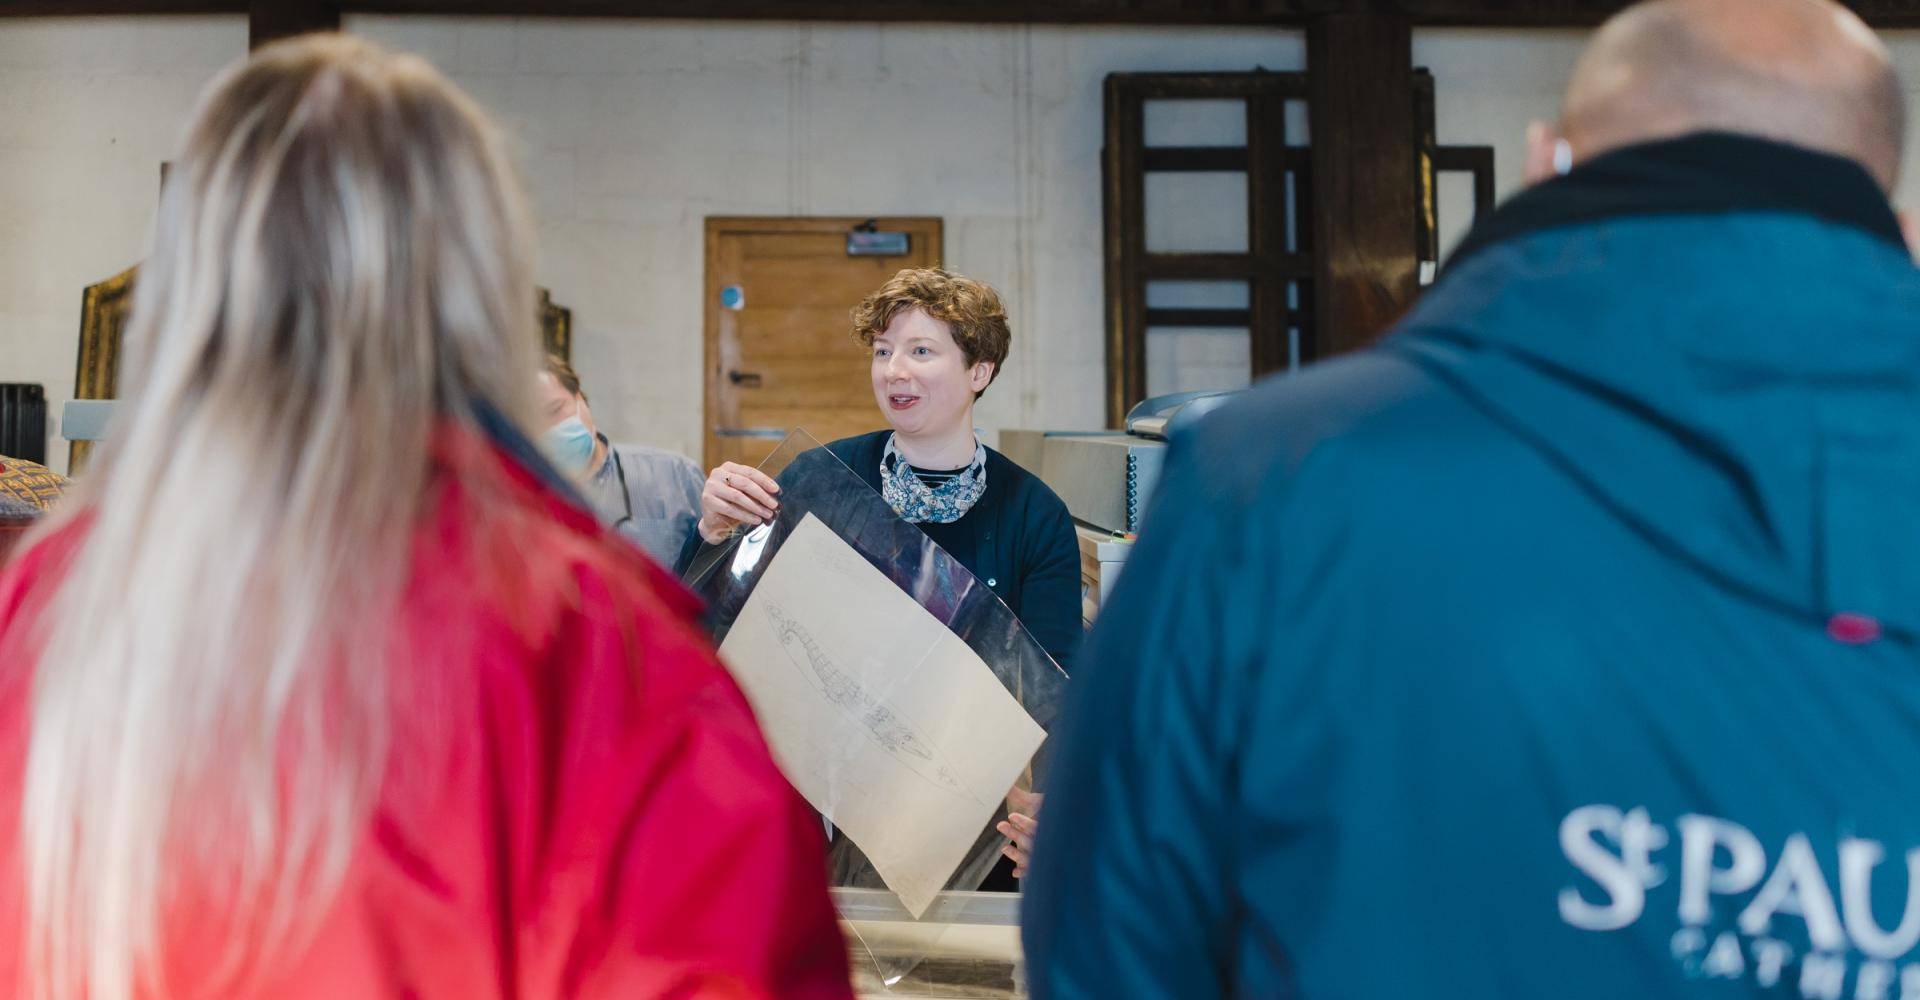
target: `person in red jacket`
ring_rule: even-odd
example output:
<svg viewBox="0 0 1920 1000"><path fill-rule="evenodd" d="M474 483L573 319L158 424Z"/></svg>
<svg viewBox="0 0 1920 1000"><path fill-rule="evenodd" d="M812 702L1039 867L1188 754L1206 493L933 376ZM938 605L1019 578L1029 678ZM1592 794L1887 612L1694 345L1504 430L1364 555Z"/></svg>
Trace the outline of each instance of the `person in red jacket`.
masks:
<svg viewBox="0 0 1920 1000"><path fill-rule="evenodd" d="M129 391L117 436L0 578L0 990L19 997L824 997L850 997L846 952L825 887L820 827L776 769L746 703L697 627L695 599L595 521L522 434L534 422L525 374L537 364L527 221L498 136L483 114L425 63L342 37L310 37L265 48L212 85L175 163L127 332Z"/></svg>

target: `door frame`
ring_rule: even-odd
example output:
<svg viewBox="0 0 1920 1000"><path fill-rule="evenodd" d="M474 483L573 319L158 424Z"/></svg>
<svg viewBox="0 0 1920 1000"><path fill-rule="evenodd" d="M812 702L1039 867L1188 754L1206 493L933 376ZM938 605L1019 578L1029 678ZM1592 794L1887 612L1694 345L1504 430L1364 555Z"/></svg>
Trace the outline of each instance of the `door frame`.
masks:
<svg viewBox="0 0 1920 1000"><path fill-rule="evenodd" d="M708 216L704 223L703 324L703 465L711 469L716 456L716 433L720 426L721 380L725 377L719 342L722 307L719 300L723 285L718 277L720 237L724 235L845 233L870 222L880 229L926 229L932 233L934 266L944 266L944 227L942 216ZM858 302L847 302L849 313Z"/></svg>

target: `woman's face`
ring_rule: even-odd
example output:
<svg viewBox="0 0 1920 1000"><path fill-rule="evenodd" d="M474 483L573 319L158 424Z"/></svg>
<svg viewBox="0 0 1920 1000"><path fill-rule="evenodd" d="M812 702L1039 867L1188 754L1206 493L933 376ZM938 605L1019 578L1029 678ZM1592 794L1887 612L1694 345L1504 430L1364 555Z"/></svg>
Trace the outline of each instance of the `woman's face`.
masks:
<svg viewBox="0 0 1920 1000"><path fill-rule="evenodd" d="M969 367L946 322L932 318L917 307L901 311L872 343L871 376L878 405L896 431L909 436L946 433L971 426L971 411L976 393L986 387L993 374L993 364L984 361Z"/></svg>

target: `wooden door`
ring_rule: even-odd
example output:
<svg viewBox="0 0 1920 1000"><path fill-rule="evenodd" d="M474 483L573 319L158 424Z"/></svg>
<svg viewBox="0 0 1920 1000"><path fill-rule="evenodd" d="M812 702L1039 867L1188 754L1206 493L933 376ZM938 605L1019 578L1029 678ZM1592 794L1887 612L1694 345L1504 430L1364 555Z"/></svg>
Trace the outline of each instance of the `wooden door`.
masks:
<svg viewBox="0 0 1920 1000"><path fill-rule="evenodd" d="M706 229L705 329L706 389L706 468L727 460L757 466L793 428L803 429L824 442L886 426L872 393L867 355L851 334L850 310L902 268L933 266L942 258L942 222L936 218L709 218ZM897 256L849 256L847 232L870 220L881 230L908 233L908 253Z"/></svg>

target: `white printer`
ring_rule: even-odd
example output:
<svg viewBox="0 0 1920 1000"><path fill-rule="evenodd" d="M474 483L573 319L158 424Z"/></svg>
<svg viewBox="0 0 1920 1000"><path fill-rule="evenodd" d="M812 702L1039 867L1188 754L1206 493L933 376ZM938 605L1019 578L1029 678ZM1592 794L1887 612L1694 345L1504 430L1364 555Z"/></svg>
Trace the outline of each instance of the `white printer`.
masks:
<svg viewBox="0 0 1920 1000"><path fill-rule="evenodd" d="M1197 420L1237 394L1237 390L1184 393L1148 398L1129 410L1123 431L1078 432L1009 430L1001 432L1001 452L1045 481L1066 503L1072 516L1083 524L1106 532L1136 533L1160 473L1166 442L1172 432Z"/></svg>
<svg viewBox="0 0 1920 1000"><path fill-rule="evenodd" d="M1000 450L1018 464L1037 475L1062 498L1077 523L1082 560L1083 620L1090 624L1098 607L1107 597L1130 548L1130 535L1137 533L1159 478L1168 436L1226 402L1236 391L1182 393L1150 398L1133 407L1126 418L1124 431L1070 432L1011 430L1000 433Z"/></svg>

